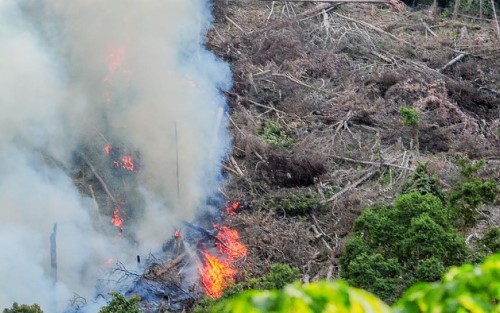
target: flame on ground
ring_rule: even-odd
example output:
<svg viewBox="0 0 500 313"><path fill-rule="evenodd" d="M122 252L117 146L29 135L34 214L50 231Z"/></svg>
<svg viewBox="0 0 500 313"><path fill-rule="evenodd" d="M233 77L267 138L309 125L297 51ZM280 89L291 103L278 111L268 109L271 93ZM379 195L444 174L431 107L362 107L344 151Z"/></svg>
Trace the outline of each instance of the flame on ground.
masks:
<svg viewBox="0 0 500 313"><path fill-rule="evenodd" d="M220 241L215 243L221 253L225 254L229 256L231 260L236 260L244 258L246 256L248 251L246 246L239 240L239 233L235 230L225 226L213 225L218 230L217 237Z"/></svg>
<svg viewBox="0 0 500 313"><path fill-rule="evenodd" d="M121 230L119 231L123 231L123 220L120 216L120 212L119 208L115 208L113 212L113 216L111 220L112 224L115 226Z"/></svg>
<svg viewBox="0 0 500 313"><path fill-rule="evenodd" d="M212 255L207 252L202 252L204 259L204 265L199 270L201 278L201 282L206 293L211 299L216 299L221 297L224 289L228 287L234 281L234 277L237 272L232 266L229 260L225 260L219 259Z"/></svg>
<svg viewBox="0 0 500 313"><path fill-rule="evenodd" d="M229 201L227 201L225 209L226 209L226 213L231 216L236 215L238 208L239 210L239 205L240 205L238 201L233 201L232 203Z"/></svg>
<svg viewBox="0 0 500 313"><path fill-rule="evenodd" d="M112 146L110 144L106 144L104 148L104 153L107 155L109 155L112 149Z"/></svg>

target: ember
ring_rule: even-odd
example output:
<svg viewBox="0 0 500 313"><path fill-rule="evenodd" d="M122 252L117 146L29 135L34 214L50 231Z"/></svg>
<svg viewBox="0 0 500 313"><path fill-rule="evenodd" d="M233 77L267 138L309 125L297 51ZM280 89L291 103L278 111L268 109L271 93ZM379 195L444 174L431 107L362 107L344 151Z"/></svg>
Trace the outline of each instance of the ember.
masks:
<svg viewBox="0 0 500 313"><path fill-rule="evenodd" d="M199 269L200 274L201 278L201 282L204 288L205 292L210 298L215 299L220 298L224 289L230 285L234 280L234 275L236 274L236 270L232 267L229 261L225 260L221 260L207 252L202 252L205 259L204 266Z"/></svg>
<svg viewBox="0 0 500 313"><path fill-rule="evenodd" d="M213 225L218 231L217 237L221 242L215 242L220 252L229 256L231 260L237 260L243 258L247 255L247 248L244 244L239 241L239 235L237 231L226 226Z"/></svg>
<svg viewBox="0 0 500 313"><path fill-rule="evenodd" d="M113 216L111 220L112 224L118 228L119 228L120 231L123 231L123 220L120 216L120 212L119 208L115 208L113 212Z"/></svg>
<svg viewBox="0 0 500 313"><path fill-rule="evenodd" d="M127 170L132 172L135 171L135 167L133 158L129 155L124 155L121 160L122 168L126 169Z"/></svg>
<svg viewBox="0 0 500 313"><path fill-rule="evenodd" d="M230 201L227 201L226 206L226 213L231 216L236 215L238 208L239 210L239 205L240 205L238 201L233 201L231 204Z"/></svg>
<svg viewBox="0 0 500 313"><path fill-rule="evenodd" d="M110 144L106 144L108 145L105 145L104 150L105 154L108 155L109 155L112 149L112 146Z"/></svg>

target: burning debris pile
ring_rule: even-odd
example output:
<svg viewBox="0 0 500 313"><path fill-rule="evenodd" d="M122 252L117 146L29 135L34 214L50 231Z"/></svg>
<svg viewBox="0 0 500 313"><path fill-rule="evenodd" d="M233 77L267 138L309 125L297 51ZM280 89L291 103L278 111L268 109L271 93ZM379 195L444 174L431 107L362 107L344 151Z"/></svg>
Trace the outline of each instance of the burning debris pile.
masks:
<svg viewBox="0 0 500 313"><path fill-rule="evenodd" d="M230 69L204 48L204 38L211 19L206 1L193 0L111 1L102 2L47 0L0 1L0 47L2 69L0 132L0 206L0 249L13 256L0 262L4 281L17 281L15 285L0 287L0 307L8 307L14 302L39 303L46 312L67 312L72 297L85 298L86 305L68 310L96 312L104 302L103 296L110 290L126 291L140 286L140 280L167 290L141 294L146 305L149 299L161 294L173 299L172 286L180 286L179 299L191 299L204 291L215 298L237 273L233 266L245 253L233 230L211 224L223 225L223 204L209 205L210 199L218 197L221 178L221 162L229 149L229 138L226 128L224 91L230 87ZM50 250L45 247L54 222L57 226L57 280L50 277ZM120 278L142 258L147 259L133 276L141 279L135 284ZM220 283L210 278L218 264L225 264L227 279ZM179 231L182 221L196 221L196 216L208 216L203 225ZM154 263L161 264L165 275L177 269L176 279L156 274ZM163 243L174 232L172 247ZM109 274L117 263L119 271Z"/></svg>

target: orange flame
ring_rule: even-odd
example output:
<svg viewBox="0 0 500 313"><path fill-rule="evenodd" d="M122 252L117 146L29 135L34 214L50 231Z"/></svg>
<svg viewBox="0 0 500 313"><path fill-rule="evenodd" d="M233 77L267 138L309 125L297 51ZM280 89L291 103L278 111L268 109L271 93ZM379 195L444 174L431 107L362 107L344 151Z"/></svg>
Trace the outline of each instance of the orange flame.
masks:
<svg viewBox="0 0 500 313"><path fill-rule="evenodd" d="M240 205L238 201L233 201L231 204L230 201L227 201L225 209L227 214L232 216L236 215L238 208L239 210L239 205Z"/></svg>
<svg viewBox="0 0 500 313"><path fill-rule="evenodd" d="M104 148L104 151L106 155L109 155L112 149L112 146L110 144L106 144Z"/></svg>
<svg viewBox="0 0 500 313"><path fill-rule="evenodd" d="M236 271L231 265L229 261L225 260L221 260L207 252L202 252L205 259L204 266L199 269L202 284L206 294L211 298L214 299L220 298L224 289L230 285L234 280L234 278Z"/></svg>
<svg viewBox="0 0 500 313"><path fill-rule="evenodd" d="M119 208L115 208L113 212L113 216L111 220L112 224L115 226L121 230L119 231L123 231L123 220L120 216L120 212Z"/></svg>
<svg viewBox="0 0 500 313"><path fill-rule="evenodd" d="M180 230L175 230L173 236L175 238L179 238L181 237L181 233Z"/></svg>
<svg viewBox="0 0 500 313"><path fill-rule="evenodd" d="M123 75L129 78L131 74L131 70L126 67L124 63L125 58L126 54L124 47L117 47L110 49L108 56L108 71L106 75L103 80L104 83L111 83L112 77L119 69Z"/></svg>
<svg viewBox="0 0 500 313"><path fill-rule="evenodd" d="M121 158L122 167L125 169L129 171L135 171L135 167L133 158L129 155L126 155Z"/></svg>
<svg viewBox="0 0 500 313"><path fill-rule="evenodd" d="M229 256L231 260L235 260L244 258L246 256L248 251L246 246L241 242L239 240L239 233L235 230L225 226L213 225L218 231L217 238L221 241L215 243L221 253L225 254Z"/></svg>

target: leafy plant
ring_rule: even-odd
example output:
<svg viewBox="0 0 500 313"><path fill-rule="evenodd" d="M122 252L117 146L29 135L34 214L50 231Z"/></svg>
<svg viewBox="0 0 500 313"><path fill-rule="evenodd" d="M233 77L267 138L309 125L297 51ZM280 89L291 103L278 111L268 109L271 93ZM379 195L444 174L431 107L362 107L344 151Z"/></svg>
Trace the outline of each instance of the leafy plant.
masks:
<svg viewBox="0 0 500 313"><path fill-rule="evenodd" d="M418 126L420 119L420 115L418 110L414 108L411 108L406 106L402 106L400 109L400 113L402 114L403 118L402 124L407 127L413 127Z"/></svg>
<svg viewBox="0 0 500 313"><path fill-rule="evenodd" d="M425 165L419 164L414 175L404 187L403 192L397 197L392 205L383 205L365 209L361 215L355 220L353 235L345 244L345 250L340 260L341 268L340 275L350 283L357 287L365 289L376 294L386 301L392 303L413 281L433 281L439 278L448 266L462 264L469 256L469 250L450 220L446 208L447 199L439 187L439 180L427 172Z"/></svg>
<svg viewBox="0 0 500 313"><path fill-rule="evenodd" d="M19 305L19 304L15 302L12 307L13 308L7 309L7 308L3 310L3 313L43 313L43 312L38 304L29 305L23 304Z"/></svg>
<svg viewBox="0 0 500 313"><path fill-rule="evenodd" d="M288 148L293 144L293 140L286 133L282 128L281 124L274 122L266 122L260 132L261 137L269 144L277 147L284 148Z"/></svg>
<svg viewBox="0 0 500 313"><path fill-rule="evenodd" d="M216 306L211 312L224 313L284 313L299 312L304 313L327 312L337 312L341 313L354 312L367 312L386 313L390 312L390 307L373 295L365 291L351 287L346 282L338 281L333 283L329 282L319 282L306 285L295 284L286 286L283 290L259 291L249 291L235 297Z"/></svg>
<svg viewBox="0 0 500 313"><path fill-rule="evenodd" d="M394 311L398 313L429 312L473 312L477 313L500 312L500 253L486 259L484 263L478 266L467 264L460 267L454 267L449 270L440 283L419 283L412 287L408 291L396 305Z"/></svg>
<svg viewBox="0 0 500 313"><path fill-rule="evenodd" d="M434 175L429 174L427 170L427 164L422 163L418 163L415 170L414 174L412 176L404 185L401 192L403 194L407 194L413 192L417 192L423 195L430 194L440 199L444 205L445 201L445 194L442 192L440 184L439 179Z"/></svg>
<svg viewBox="0 0 500 313"><path fill-rule="evenodd" d="M460 267L453 267L446 273L440 282L432 283L419 283L410 288L396 304L391 308L371 293L349 286L345 281L316 282L305 285L297 283L285 286L282 290L247 291L217 304L209 311L215 313L280 313L303 312L307 313L326 312L337 312L341 313L356 312L394 313L469 312L479 313L500 312L500 253L486 259L483 264L476 266L467 264ZM434 259L430 259L425 263L421 264L426 268L431 269L439 263Z"/></svg>
<svg viewBox="0 0 500 313"><path fill-rule="evenodd" d="M417 150L419 149L419 130L420 114L418 110L414 108L410 108L405 106L401 106L400 112L403 118L402 122L403 126L411 128L412 132L413 140L415 141Z"/></svg>
<svg viewBox="0 0 500 313"><path fill-rule="evenodd" d="M102 307L99 313L140 313L142 312L139 307L140 297L136 295L133 296L129 299L126 298L121 294L117 292L112 292L111 294L112 298L106 307Z"/></svg>
<svg viewBox="0 0 500 313"><path fill-rule="evenodd" d="M280 204L281 209L287 214L292 216L303 215L309 212L313 208L320 206L320 199L318 193L309 193L305 194L294 194L289 197L282 200Z"/></svg>
<svg viewBox="0 0 500 313"><path fill-rule="evenodd" d="M485 180L479 177L478 173L481 168L485 165L484 161L479 161L472 163L465 159L460 159L458 163L461 169L461 178L456 186L451 192L448 198L449 203L448 208L451 217L456 225L461 227L474 225L479 215L478 209L481 205L493 203L499 191L497 183L492 179Z"/></svg>

